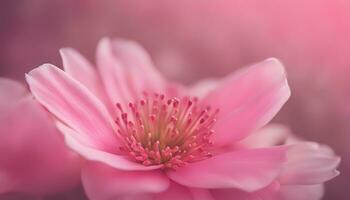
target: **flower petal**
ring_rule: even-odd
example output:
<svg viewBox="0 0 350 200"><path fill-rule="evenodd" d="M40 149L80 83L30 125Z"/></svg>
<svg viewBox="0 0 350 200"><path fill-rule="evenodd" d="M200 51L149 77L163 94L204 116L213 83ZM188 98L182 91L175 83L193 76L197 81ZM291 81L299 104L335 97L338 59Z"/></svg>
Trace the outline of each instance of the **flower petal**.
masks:
<svg viewBox="0 0 350 200"><path fill-rule="evenodd" d="M61 70L54 66L49 64L45 64L31 71L26 77L28 83L33 94L39 102L45 106L48 110L65 123L77 131L78 137L85 143L100 148L112 150L114 148L119 144L114 134L111 117L105 107L93 94L89 92L87 88L82 85L77 81L73 79Z"/></svg>
<svg viewBox="0 0 350 200"><path fill-rule="evenodd" d="M71 48L64 48L59 50L62 58L63 63L64 71L68 74L73 78L78 81L85 86L95 95L107 105L110 104L106 97L105 91L99 76L97 72L92 64L78 52Z"/></svg>
<svg viewBox="0 0 350 200"><path fill-rule="evenodd" d="M127 70L123 65L122 61L113 54L113 47L111 42L109 38L103 38L99 43L97 49L97 63L98 69L100 74L106 91L109 98L111 102L116 103L121 103L126 104L132 100L132 89L130 83L129 85L127 79L128 73L127 75Z"/></svg>
<svg viewBox="0 0 350 200"><path fill-rule="evenodd" d="M61 131L65 138L66 144L72 149L77 152L86 159L91 161L95 161L103 163L120 170L140 170L144 171L156 169L160 168L162 166L150 166L148 167L129 160L126 158L122 156L95 149L81 143L76 139L73 137L78 134L72 129L59 122L57 122L57 126L60 131Z"/></svg>
<svg viewBox="0 0 350 200"><path fill-rule="evenodd" d="M215 197L215 200L227 200L228 197L234 197L234 199L245 200L286 200L283 198L281 198L280 191L280 186L276 181L268 186L260 190L253 192L246 192L241 190L235 189L216 189L211 191L212 195ZM294 199L292 200L296 200L298 199Z"/></svg>
<svg viewBox="0 0 350 200"><path fill-rule="evenodd" d="M58 192L75 187L79 183L80 173L80 162L77 155L74 154L67 149L60 134L56 129L46 112L31 96L18 99L16 98L11 100L17 104L5 113L1 113L0 120L0 193L13 192L23 192L27 194L40 195L46 195L51 193Z"/></svg>
<svg viewBox="0 0 350 200"><path fill-rule="evenodd" d="M243 70L227 78L204 98L204 103L220 110L214 129L216 133L213 137L214 143L217 145L222 145L229 144L246 137L251 132L256 129L261 127L271 120L290 96L290 91L283 66L277 59L270 59Z"/></svg>
<svg viewBox="0 0 350 200"><path fill-rule="evenodd" d="M215 200L226 200L230 198L242 200L320 200L323 195L323 185L280 185L276 182L267 187L262 189L255 192L245 192L241 190L233 189L219 189L210 191L215 198Z"/></svg>
<svg viewBox="0 0 350 200"><path fill-rule="evenodd" d="M215 89L219 86L220 86L220 81L219 79L209 78L200 81L191 86L190 86L189 90L189 94L191 94L191 96L195 96L202 99L203 98L209 94L207 93L209 93Z"/></svg>
<svg viewBox="0 0 350 200"><path fill-rule="evenodd" d="M286 149L281 147L275 148L254 149L246 150L239 150L215 156L209 159L200 162L192 163L187 166L180 168L175 171L168 171L167 173L169 177L177 183L191 187L210 188L236 188L248 191L254 191L262 188L268 185L276 178L280 171L284 162Z"/></svg>
<svg viewBox="0 0 350 200"><path fill-rule="evenodd" d="M169 188L165 191L161 193L157 194L154 195L154 200L203 200L214 200L209 191L209 190L197 188L189 188L172 182Z"/></svg>
<svg viewBox="0 0 350 200"><path fill-rule="evenodd" d="M88 197L92 200L106 200L123 198L125 196L141 195L145 193L156 193L164 191L168 188L169 184L169 179L160 171L136 171L132 172L128 171L121 171L114 168L101 163L88 163L90 164L83 169L82 178L83 184Z"/></svg>
<svg viewBox="0 0 350 200"><path fill-rule="evenodd" d="M324 188L322 184L318 184L316 185L285 185L281 188L280 192L281 198L279 199L288 200L321 200L324 194Z"/></svg>
<svg viewBox="0 0 350 200"><path fill-rule="evenodd" d="M327 181L340 174L336 169L340 162L340 158L333 153L329 147L325 146L321 146L316 143L304 142L298 144L292 145L287 154L288 160L281 174L279 179L282 184L299 184L303 185L314 184L319 184Z"/></svg>
<svg viewBox="0 0 350 200"><path fill-rule="evenodd" d="M246 148L253 148L270 147L285 144L287 141L292 135L289 129L286 127L282 125L276 124L269 124L250 135L246 138L239 142L239 145L241 145Z"/></svg>
<svg viewBox="0 0 350 200"><path fill-rule="evenodd" d="M112 41L113 49L113 54L119 57L124 64L130 71L135 78L133 82L138 82L142 81L143 83L139 84L136 89L140 92L143 90L150 90L156 92L162 92L164 89L163 84L164 86L164 80L162 76L154 66L152 62L150 57L144 48L139 45L135 42L123 39L115 39Z"/></svg>
<svg viewBox="0 0 350 200"><path fill-rule="evenodd" d="M159 73L155 69L152 64L149 57L143 49L134 42L123 40L115 40L113 41L107 38L103 38L99 43L97 53L97 57L98 67L107 92L112 102L120 102L126 104L129 102L139 98L142 92L164 92L164 81Z"/></svg>

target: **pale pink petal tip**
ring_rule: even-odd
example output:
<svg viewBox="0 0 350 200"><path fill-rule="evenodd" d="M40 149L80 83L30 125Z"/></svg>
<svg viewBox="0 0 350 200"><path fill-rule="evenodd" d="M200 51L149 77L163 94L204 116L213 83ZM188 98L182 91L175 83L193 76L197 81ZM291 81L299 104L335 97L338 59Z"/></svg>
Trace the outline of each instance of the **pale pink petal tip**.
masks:
<svg viewBox="0 0 350 200"><path fill-rule="evenodd" d="M320 184L330 180L339 175L339 171L337 169L341 160L339 156L334 155L334 153L329 147L315 143L311 142L305 142L293 145L292 146L288 153L288 160L280 177L280 181L284 183L291 184Z"/></svg>
<svg viewBox="0 0 350 200"><path fill-rule="evenodd" d="M104 104L83 85L63 71L53 65L46 64L34 69L27 74L26 75L26 79L32 93L36 99L54 115L69 126L76 130L80 138L84 138L84 142L90 145L100 148L109 149L113 148L118 142L113 134L113 122L111 117Z"/></svg>
<svg viewBox="0 0 350 200"><path fill-rule="evenodd" d="M204 97L204 101L209 105L220 110L214 129L216 133L213 136L214 143L217 145L228 145L243 139L256 130L267 124L278 112L286 102L290 96L290 89L286 78L286 74L283 66L275 57L242 69L237 72L230 75L226 78Z"/></svg>

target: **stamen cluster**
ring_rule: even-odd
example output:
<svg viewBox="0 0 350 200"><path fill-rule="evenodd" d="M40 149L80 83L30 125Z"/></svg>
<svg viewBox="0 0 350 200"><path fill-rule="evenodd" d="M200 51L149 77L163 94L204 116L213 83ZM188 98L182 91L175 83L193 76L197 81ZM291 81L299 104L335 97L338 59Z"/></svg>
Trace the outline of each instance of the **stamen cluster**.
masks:
<svg viewBox="0 0 350 200"><path fill-rule="evenodd" d="M216 120L215 117L219 111L211 109L209 106L204 107L200 106L197 98L193 98L185 97L181 99L173 98L167 98L163 95L156 94L150 95L144 93L144 99L128 104L128 109L125 111L120 103L116 103L119 113L115 121L117 125L117 129L118 135L124 143L124 146L120 148L122 152L131 156L134 160L147 166L152 165L162 165L163 168L171 168L175 169L189 163L199 161L213 156L210 151L212 145L211 136L214 132L212 128Z"/></svg>

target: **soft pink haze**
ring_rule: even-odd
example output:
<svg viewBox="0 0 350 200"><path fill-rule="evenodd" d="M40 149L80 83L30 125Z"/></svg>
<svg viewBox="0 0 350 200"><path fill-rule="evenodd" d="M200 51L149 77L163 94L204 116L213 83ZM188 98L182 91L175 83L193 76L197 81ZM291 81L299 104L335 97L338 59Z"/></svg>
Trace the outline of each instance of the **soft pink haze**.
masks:
<svg viewBox="0 0 350 200"><path fill-rule="evenodd" d="M327 184L325 198L330 199L350 199L348 187L350 183L349 135L350 129L349 118L350 84L348 76L350 61L350 43L348 39L350 32L350 2L345 0L278 1L246 1L240 0L194 1L180 0L175 2L167 1L128 0L104 1L80 0L74 1L66 0L4 1L0 2L0 71L1 76L15 78L23 82L23 74L36 66L46 62L59 64L61 60L56 50L64 46L74 46L91 60L95 59L94 48L97 41L105 35L129 38L140 42L150 53L157 66L167 77L187 83L193 82L203 78L222 77L236 69L262 60L268 57L278 57L285 65L293 95L274 120L290 127L295 134L312 140L330 145L343 159L340 168L343 174Z"/></svg>

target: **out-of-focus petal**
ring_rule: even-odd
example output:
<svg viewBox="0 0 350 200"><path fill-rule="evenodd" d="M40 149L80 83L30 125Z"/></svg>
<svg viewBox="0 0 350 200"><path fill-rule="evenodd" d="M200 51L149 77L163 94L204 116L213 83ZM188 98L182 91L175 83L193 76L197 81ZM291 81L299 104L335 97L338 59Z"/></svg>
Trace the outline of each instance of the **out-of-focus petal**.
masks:
<svg viewBox="0 0 350 200"><path fill-rule="evenodd" d="M190 188L193 198L193 200L215 200L211 193L210 194L210 190L197 188Z"/></svg>
<svg viewBox="0 0 350 200"><path fill-rule="evenodd" d="M76 130L77 135L73 136L89 145L110 150L111 151L118 146L118 141L115 136L112 124L113 124L112 120L105 106L85 87L58 68L49 64L45 64L33 70L26 75L26 79L34 96L42 104L52 113L69 126Z"/></svg>
<svg viewBox="0 0 350 200"><path fill-rule="evenodd" d="M214 196L215 200L227 200L229 196L235 198L233 199L246 200L286 200L282 198L279 192L280 188L280 186L276 181L268 186L260 190L253 192L246 192L241 190L235 189L219 189L211 190L212 195ZM298 199L293 199L296 200Z"/></svg>
<svg viewBox="0 0 350 200"><path fill-rule="evenodd" d="M80 162L77 155L69 151L64 144L63 138L56 129L54 125L44 109L38 103L33 100L31 96L20 99L11 99L17 104L5 113L1 113L0 124L0 193L13 192L23 192L27 194L42 195L62 191L74 187L79 181L79 174Z"/></svg>
<svg viewBox="0 0 350 200"><path fill-rule="evenodd" d="M211 190L212 195L215 197L215 200L227 200L227 197L233 197L240 200L320 200L323 195L323 184L317 185L280 185L276 182L267 187L255 192L246 192L241 190L233 189L221 189Z"/></svg>
<svg viewBox="0 0 350 200"><path fill-rule="evenodd" d="M128 160L127 157L122 156L110 153L93 148L83 144L74 138L73 135L76 135L75 131L72 129L57 121L57 128L61 131L65 138L66 144L72 149L77 152L87 160L100 162L120 170L137 170L146 171L160 168L162 166L147 166Z"/></svg>
<svg viewBox="0 0 350 200"><path fill-rule="evenodd" d="M202 80L197 83L196 83L189 88L189 93L193 96L197 96L195 97L202 98L209 94L208 93L212 91L220 85L220 80L214 79L204 79L206 80Z"/></svg>
<svg viewBox="0 0 350 200"><path fill-rule="evenodd" d="M324 194L324 189L323 184L318 184L316 185L286 185L282 187L281 186L280 193L279 191L282 200L321 200Z"/></svg>
<svg viewBox="0 0 350 200"><path fill-rule="evenodd" d="M172 182L169 188L165 191L161 193L157 194L154 195L154 200L203 200L214 200L212 196L209 191L209 190L197 188L189 188Z"/></svg>
<svg viewBox="0 0 350 200"><path fill-rule="evenodd" d="M285 144L288 139L291 135L291 134L290 130L286 127L282 125L276 124L271 124L262 128L250 135L246 138L239 142L239 145L241 145L246 148L255 148L268 147Z"/></svg>
<svg viewBox="0 0 350 200"><path fill-rule="evenodd" d="M303 185L314 184L319 184L327 181L333 178L340 173L336 169L340 162L340 158L333 153L330 148L326 146L322 146L316 143L303 142L298 144L292 145L288 151L287 155L288 161L285 166L279 179L282 184L294 185L299 184Z"/></svg>
<svg viewBox="0 0 350 200"><path fill-rule="evenodd" d="M167 172L170 178L176 182L190 187L211 188L236 188L248 191L255 191L267 186L277 177L280 172L285 159L286 148L264 148L260 149L239 150L215 156L200 162L192 163L187 166L180 168L175 171L171 170Z"/></svg>
<svg viewBox="0 0 350 200"><path fill-rule="evenodd" d="M83 169L82 178L84 187L88 197L92 200L106 200L122 198L123 200L123 196L141 195L145 193L157 193L165 191L169 185L169 179L160 171L136 171L132 172L128 171L121 171L107 165L100 163L88 163L90 164Z"/></svg>
<svg viewBox="0 0 350 200"><path fill-rule="evenodd" d="M232 143L245 137L254 130L261 127L271 120L290 96L290 90L286 78L286 76L283 65L276 59L269 59L251 67L244 69L222 81L221 84L212 91L204 98L204 102L214 108L219 108L220 110L217 123L215 125L214 129L216 132L213 136L214 143L217 145L223 145Z"/></svg>

